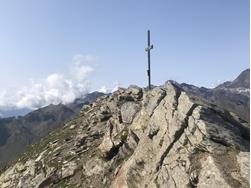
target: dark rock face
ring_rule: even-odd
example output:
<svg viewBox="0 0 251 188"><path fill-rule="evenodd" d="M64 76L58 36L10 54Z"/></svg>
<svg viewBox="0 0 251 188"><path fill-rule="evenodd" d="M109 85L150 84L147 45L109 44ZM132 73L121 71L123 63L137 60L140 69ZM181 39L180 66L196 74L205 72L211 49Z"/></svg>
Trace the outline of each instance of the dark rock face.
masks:
<svg viewBox="0 0 251 188"><path fill-rule="evenodd" d="M0 119L0 169L6 165L10 161L16 159L17 155L22 153L27 146L33 143L46 136L54 129L62 126L65 121L69 120L78 114L83 105L90 103L96 100L100 96L104 95L103 93L95 92L88 94L84 99L77 99L73 103L66 105L61 104L57 105L50 105L46 107L33 111L24 116L15 117L9 118L4 118Z"/></svg>
<svg viewBox="0 0 251 188"><path fill-rule="evenodd" d="M203 188L220 187L249 187L249 123L241 119L235 114L207 101L200 96L195 95L193 91L185 91L182 86L173 82L168 82L165 86L157 87L150 91L139 89L120 89L109 96L100 97L96 102L84 106L79 116L65 124L63 128L54 131L35 145L31 146L16 162L0 175L0 186L4 188L17 187L108 187L116 188L137 187L199 187ZM111 115L107 119L99 118L103 113Z"/></svg>
<svg viewBox="0 0 251 188"><path fill-rule="evenodd" d="M10 122L11 121L13 121L13 118L8 118L0 120L1 125L0 126L0 147L6 144L8 137L9 139L10 134L7 128L6 129L6 124Z"/></svg>

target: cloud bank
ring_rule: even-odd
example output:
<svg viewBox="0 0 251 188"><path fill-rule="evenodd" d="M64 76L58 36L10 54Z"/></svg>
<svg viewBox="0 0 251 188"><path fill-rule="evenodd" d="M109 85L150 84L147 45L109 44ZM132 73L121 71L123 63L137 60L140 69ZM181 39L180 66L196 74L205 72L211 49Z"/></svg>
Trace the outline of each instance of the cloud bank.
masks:
<svg viewBox="0 0 251 188"><path fill-rule="evenodd" d="M31 109L35 109L51 104L57 104L61 103L66 104L72 102L77 98L82 97L89 91L90 84L87 78L94 70L94 66L96 59L95 57L88 55L77 55L73 57L70 69L66 74L62 74L56 73L49 75L45 78L36 81L31 79L29 85L21 88L17 92L4 91L0 92L0 109L7 109L5 110L14 109L27 108Z"/></svg>

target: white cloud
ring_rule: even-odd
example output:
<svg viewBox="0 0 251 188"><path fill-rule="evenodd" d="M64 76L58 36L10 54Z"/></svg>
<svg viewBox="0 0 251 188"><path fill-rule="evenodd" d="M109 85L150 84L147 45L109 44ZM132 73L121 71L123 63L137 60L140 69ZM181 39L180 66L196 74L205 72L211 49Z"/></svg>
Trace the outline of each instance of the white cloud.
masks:
<svg viewBox="0 0 251 188"><path fill-rule="evenodd" d="M106 85L101 86L101 88L97 91L104 93L111 93L117 91L115 90L119 90L118 89L121 85L118 81L114 83L110 86L104 86Z"/></svg>
<svg viewBox="0 0 251 188"><path fill-rule="evenodd" d="M108 89L105 85L101 87L98 91L99 92L105 93L109 93L109 90Z"/></svg>
<svg viewBox="0 0 251 188"><path fill-rule="evenodd" d="M112 88L111 92L114 92L119 89L120 86L121 88L121 84L117 81L114 83L113 90Z"/></svg>
<svg viewBox="0 0 251 188"><path fill-rule="evenodd" d="M74 99L81 97L87 93L89 89L89 83L87 78L94 70L94 66L96 59L95 57L88 55L77 55L73 57L70 69L67 74L62 74L56 73L49 75L44 79L36 80L31 79L29 85L20 89L13 93L6 91L0 92L0 109L21 108L27 108L34 109L45 106L50 104L67 103L74 101Z"/></svg>

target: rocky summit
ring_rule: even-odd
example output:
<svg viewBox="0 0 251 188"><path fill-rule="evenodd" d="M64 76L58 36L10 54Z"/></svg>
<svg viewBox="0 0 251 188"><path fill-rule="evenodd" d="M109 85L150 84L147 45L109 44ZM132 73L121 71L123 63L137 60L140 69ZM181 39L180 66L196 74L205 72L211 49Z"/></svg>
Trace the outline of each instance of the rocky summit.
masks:
<svg viewBox="0 0 251 188"><path fill-rule="evenodd" d="M97 188L101 187L122 188L140 188L144 187L153 188L195 187L206 188L249 187L249 147L250 143L249 124L234 113L223 109L219 106L209 103L203 98L181 88L179 84L169 81L164 86L156 87L150 91L136 87L130 87L126 89L120 89L109 96L103 96L93 103L84 106L77 117L60 128L56 129L38 143L30 146L23 155L0 175L0 188L20 188L71 187Z"/></svg>

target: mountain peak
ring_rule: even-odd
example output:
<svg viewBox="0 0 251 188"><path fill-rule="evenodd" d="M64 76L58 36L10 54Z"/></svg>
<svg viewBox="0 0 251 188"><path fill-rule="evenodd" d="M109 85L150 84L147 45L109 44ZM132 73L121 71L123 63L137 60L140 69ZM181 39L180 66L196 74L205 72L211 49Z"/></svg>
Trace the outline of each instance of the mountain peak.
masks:
<svg viewBox="0 0 251 188"><path fill-rule="evenodd" d="M110 187L114 188L121 187L203 187L249 187L249 177L247 169L249 165L249 125L233 113L226 111L215 105L199 100L196 96L182 89L179 85L169 81L165 86L157 87L149 91L138 87L131 87L127 89L120 89L108 96L101 97L93 103L84 105L79 116L65 124L64 127L53 132L36 145L32 145L9 169L1 174L0 183L1 187L63 187Z"/></svg>
<svg viewBox="0 0 251 188"><path fill-rule="evenodd" d="M247 69L242 72L241 73L236 79L232 81L228 81L223 83L216 87L216 89L220 89L224 88L231 89L236 89L240 88L245 89L250 89L250 69Z"/></svg>

